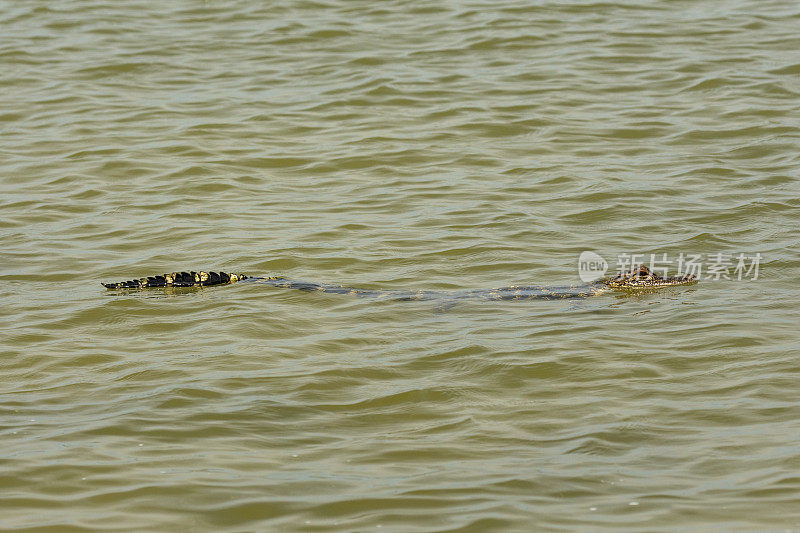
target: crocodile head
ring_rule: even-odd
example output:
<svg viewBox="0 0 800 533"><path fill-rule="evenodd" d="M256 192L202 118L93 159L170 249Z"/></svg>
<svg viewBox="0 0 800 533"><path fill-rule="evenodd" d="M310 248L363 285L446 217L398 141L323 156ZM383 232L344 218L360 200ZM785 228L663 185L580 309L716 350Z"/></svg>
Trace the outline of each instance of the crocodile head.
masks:
<svg viewBox="0 0 800 533"><path fill-rule="evenodd" d="M663 277L653 272L645 265L641 265L627 272L623 272L615 277L602 279L602 283L611 288L620 289L631 289L654 288L670 286L689 285L697 282L696 276L687 274L682 276Z"/></svg>

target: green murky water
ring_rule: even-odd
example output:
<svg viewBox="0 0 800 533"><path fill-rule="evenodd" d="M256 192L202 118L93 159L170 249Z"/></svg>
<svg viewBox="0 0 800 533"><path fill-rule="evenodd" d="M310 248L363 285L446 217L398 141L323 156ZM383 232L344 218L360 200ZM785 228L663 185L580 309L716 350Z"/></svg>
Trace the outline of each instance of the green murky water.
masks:
<svg viewBox="0 0 800 533"><path fill-rule="evenodd" d="M0 527L6 530L557 531L800 530L799 244L800 200L800 6L787 0L552 2L373 2L334 0L285 2L0 2L0 369ZM242 284L212 289L114 294L98 283L182 269L220 269L374 288L448 289L577 282L577 256L586 249L601 253L612 265L619 254L762 254L758 280L717 280L651 294L549 302L468 301L443 309L430 302L379 301Z"/></svg>

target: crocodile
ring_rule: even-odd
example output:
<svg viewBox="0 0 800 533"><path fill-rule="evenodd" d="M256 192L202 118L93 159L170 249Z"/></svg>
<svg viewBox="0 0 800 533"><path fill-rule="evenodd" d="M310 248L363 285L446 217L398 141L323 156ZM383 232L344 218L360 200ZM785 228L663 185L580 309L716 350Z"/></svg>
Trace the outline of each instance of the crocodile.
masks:
<svg viewBox="0 0 800 533"><path fill-rule="evenodd" d="M264 284L280 288L294 289L398 300L420 300L473 298L503 300L524 300L528 299L545 300L586 298L614 291L632 291L639 292L665 287L689 285L697 282L696 276L690 274L668 277L656 274L643 264L630 270L622 272L616 276L604 278L583 285L561 286L510 286L491 289L459 290L452 291L430 290L411 291L362 289L292 280L279 276L252 276L221 272L190 271L151 276L122 282L102 283L108 290L177 287L202 287L223 285L238 282L250 282Z"/></svg>

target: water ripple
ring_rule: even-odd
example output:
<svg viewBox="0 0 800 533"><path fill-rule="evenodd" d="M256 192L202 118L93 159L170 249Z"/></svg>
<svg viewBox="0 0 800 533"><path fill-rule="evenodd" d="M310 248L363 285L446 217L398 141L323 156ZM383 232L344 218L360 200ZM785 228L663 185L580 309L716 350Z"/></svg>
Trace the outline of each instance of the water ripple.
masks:
<svg viewBox="0 0 800 533"><path fill-rule="evenodd" d="M155 5L131 2L0 4L0 63L5 67L0 96L0 219L3 376L0 391L5 466L0 485L8 494L0 526L7 529L142 530L382 530L387 531L586 530L781 529L796 527L797 341L798 209L797 4L783 0L679 4L626 1L451 3L304 1L269 6L246 2ZM565 302L382 302L243 284L220 288L105 294L98 282L190 268L219 269L396 290L486 288L510 284L575 284L577 256L593 249L612 261L617 254L764 254L758 282L704 281L693 288Z"/></svg>

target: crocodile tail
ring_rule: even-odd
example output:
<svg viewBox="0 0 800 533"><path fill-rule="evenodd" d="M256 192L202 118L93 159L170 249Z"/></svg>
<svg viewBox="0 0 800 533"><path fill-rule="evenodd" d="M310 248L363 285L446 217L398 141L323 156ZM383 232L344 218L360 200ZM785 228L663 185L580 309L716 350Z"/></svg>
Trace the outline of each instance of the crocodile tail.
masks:
<svg viewBox="0 0 800 533"><path fill-rule="evenodd" d="M119 282L107 283L101 284L108 289L133 289L167 287L181 287L210 286L226 284L249 278L247 276L222 272L188 271L176 272L169 274L158 275L137 279Z"/></svg>

